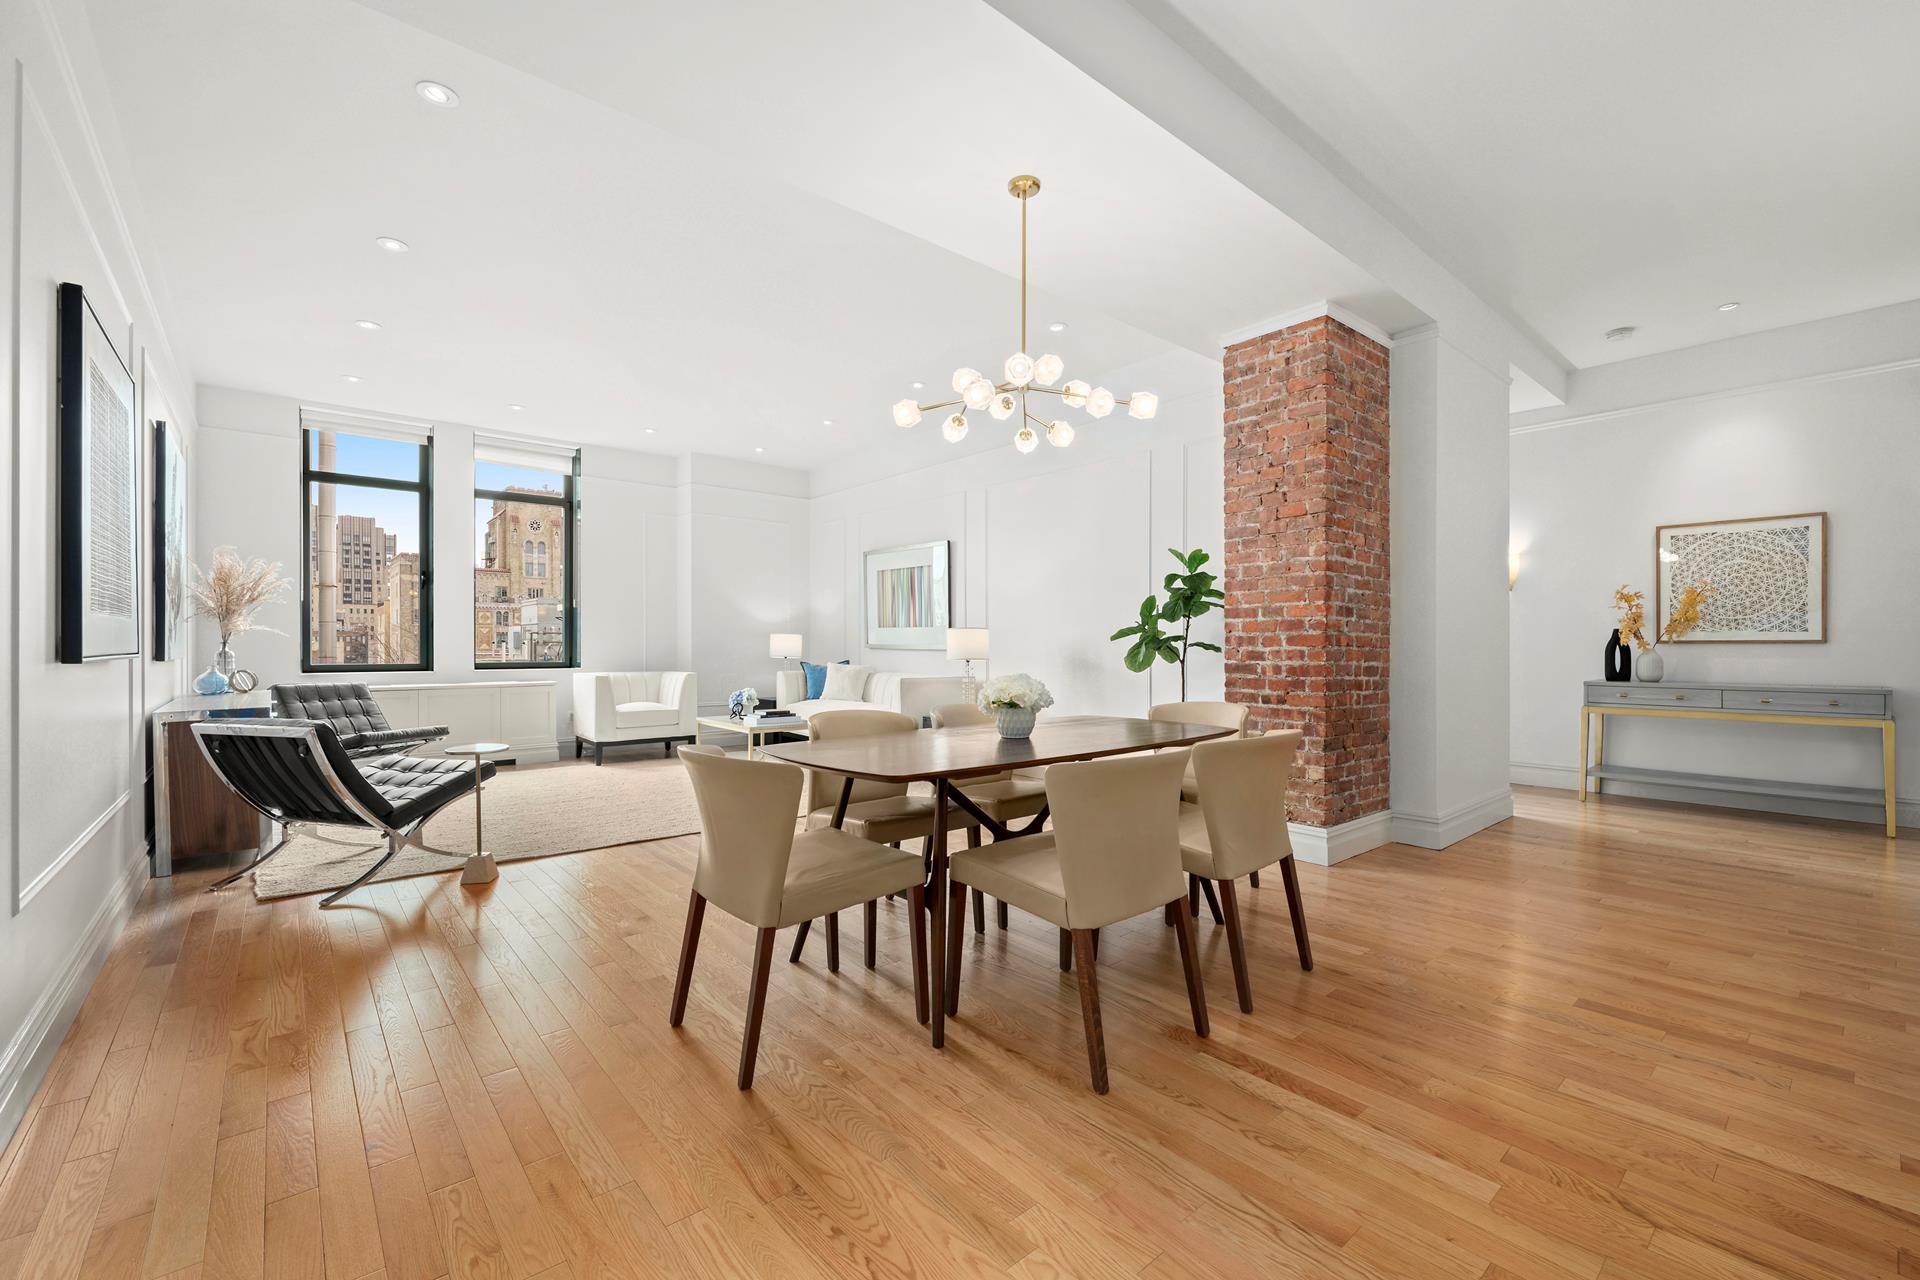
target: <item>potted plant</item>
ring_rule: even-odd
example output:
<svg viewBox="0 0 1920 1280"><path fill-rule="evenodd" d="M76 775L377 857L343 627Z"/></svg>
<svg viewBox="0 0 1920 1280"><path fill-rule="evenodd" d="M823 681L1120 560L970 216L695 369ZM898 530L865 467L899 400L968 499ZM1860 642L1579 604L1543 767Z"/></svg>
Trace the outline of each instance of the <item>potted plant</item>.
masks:
<svg viewBox="0 0 1920 1280"><path fill-rule="evenodd" d="M1044 684L1028 674L1017 673L989 679L978 696L978 707L994 714L997 729L1001 737L1019 739L1029 737L1034 727L1038 712L1053 705L1054 699Z"/></svg>
<svg viewBox="0 0 1920 1280"><path fill-rule="evenodd" d="M1192 620L1223 606L1225 595L1215 585L1217 578L1201 568L1211 558L1202 548L1185 553L1169 547L1169 552L1180 565L1180 572L1169 572L1162 583L1168 597L1163 605L1152 593L1141 604L1138 622L1113 632L1110 641L1136 637L1123 658L1126 668L1137 673L1147 671L1156 659L1180 665L1180 701L1186 701L1187 679L1187 659L1192 648L1221 653L1220 645L1189 638ZM1169 633L1161 623L1179 623L1178 634Z"/></svg>
<svg viewBox="0 0 1920 1280"><path fill-rule="evenodd" d="M229 644L234 637L252 630L279 632L254 622L254 614L264 605L277 601L292 590L292 580L279 577L280 563L243 559L230 546L215 549L211 570L204 572L195 564L190 590L197 615L213 619L220 633L220 647L211 666L192 683L196 693L215 694L227 693L237 664Z"/></svg>

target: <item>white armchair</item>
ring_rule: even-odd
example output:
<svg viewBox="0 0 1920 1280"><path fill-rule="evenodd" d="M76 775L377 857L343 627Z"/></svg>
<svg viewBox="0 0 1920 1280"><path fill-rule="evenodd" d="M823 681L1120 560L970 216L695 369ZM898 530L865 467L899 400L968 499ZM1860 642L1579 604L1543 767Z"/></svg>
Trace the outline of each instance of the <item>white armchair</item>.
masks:
<svg viewBox="0 0 1920 1280"><path fill-rule="evenodd" d="M670 756L675 741L695 742L697 728L697 679L693 672L634 672L626 673L575 673L573 718L576 759L591 745L596 765L602 764L606 746L645 742L661 742Z"/></svg>

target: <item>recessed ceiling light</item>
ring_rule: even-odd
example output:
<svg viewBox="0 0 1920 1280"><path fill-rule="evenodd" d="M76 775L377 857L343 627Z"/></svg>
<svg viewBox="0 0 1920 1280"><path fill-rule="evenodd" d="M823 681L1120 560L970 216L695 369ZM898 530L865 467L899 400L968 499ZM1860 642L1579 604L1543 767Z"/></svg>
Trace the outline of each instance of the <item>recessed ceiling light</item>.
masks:
<svg viewBox="0 0 1920 1280"><path fill-rule="evenodd" d="M911 389L918 390L924 389L925 385L924 381L915 381L911 383Z"/></svg>
<svg viewBox="0 0 1920 1280"><path fill-rule="evenodd" d="M361 380L360 376L351 374L341 374L343 380L353 383L357 383Z"/></svg>
<svg viewBox="0 0 1920 1280"><path fill-rule="evenodd" d="M655 429L651 427L646 427L648 428L644 428L644 434L655 434Z"/></svg>
<svg viewBox="0 0 1920 1280"><path fill-rule="evenodd" d="M1605 339L1611 342L1620 342L1632 338L1637 331L1635 326L1622 326L1608 330L1604 335Z"/></svg>
<svg viewBox="0 0 1920 1280"><path fill-rule="evenodd" d="M509 409L516 412L524 410L524 405L516 403L508 405Z"/></svg>
<svg viewBox="0 0 1920 1280"><path fill-rule="evenodd" d="M754 450L755 454L764 453L764 448L756 446Z"/></svg>
<svg viewBox="0 0 1920 1280"><path fill-rule="evenodd" d="M422 80L416 84L415 89L422 99L433 105L441 107L453 107L458 105L459 98L456 92L447 85L431 80Z"/></svg>
<svg viewBox="0 0 1920 1280"><path fill-rule="evenodd" d="M1049 324L1049 330L1056 333L1065 331L1068 327L1067 322L1056 321Z"/></svg>
<svg viewBox="0 0 1920 1280"><path fill-rule="evenodd" d="M409 245L404 241L388 236L381 236L376 238L376 244L383 249L393 253L403 253L408 251Z"/></svg>
<svg viewBox="0 0 1920 1280"><path fill-rule="evenodd" d="M379 322L366 319L362 319L355 322L356 326L364 330L373 331L381 330L382 326Z"/></svg>
<svg viewBox="0 0 1920 1280"><path fill-rule="evenodd" d="M1737 301L1732 301L1721 304L1718 308L1719 311L1726 312L1732 311L1738 309L1741 304Z"/></svg>
<svg viewBox="0 0 1920 1280"><path fill-rule="evenodd" d="M834 425L834 420L830 419L822 419L822 425L826 427L830 427Z"/></svg>

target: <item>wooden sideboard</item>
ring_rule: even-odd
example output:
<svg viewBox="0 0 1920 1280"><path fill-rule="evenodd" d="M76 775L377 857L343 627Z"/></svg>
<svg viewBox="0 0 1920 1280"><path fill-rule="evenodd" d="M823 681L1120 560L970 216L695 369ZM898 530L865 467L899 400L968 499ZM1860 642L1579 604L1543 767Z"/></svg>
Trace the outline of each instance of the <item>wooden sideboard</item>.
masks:
<svg viewBox="0 0 1920 1280"><path fill-rule="evenodd" d="M1632 683L1599 680L1585 682L1580 717L1579 798L1585 802L1590 784L1597 794L1604 780L1778 796L1806 800L1883 806L1887 837L1896 835L1896 737L1892 688L1872 686L1704 683L1678 682ZM1879 733L1882 745L1882 779L1879 787L1843 786L1799 781L1754 779L1703 773L1609 765L1604 758L1605 721L1615 715L1659 719L1735 721L1758 724L1839 727Z"/></svg>
<svg viewBox="0 0 1920 1280"><path fill-rule="evenodd" d="M273 823L234 794L214 772L191 735L192 723L209 719L270 717L272 700L264 689L249 694L191 695L171 700L151 713L154 801L153 875L170 876L175 855L230 853L270 847Z"/></svg>

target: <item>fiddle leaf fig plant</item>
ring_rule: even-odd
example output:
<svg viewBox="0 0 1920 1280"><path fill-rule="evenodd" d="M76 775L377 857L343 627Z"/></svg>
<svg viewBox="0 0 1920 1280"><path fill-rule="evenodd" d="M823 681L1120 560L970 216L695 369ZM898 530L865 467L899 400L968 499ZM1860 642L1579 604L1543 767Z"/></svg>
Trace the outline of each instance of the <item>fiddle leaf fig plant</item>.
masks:
<svg viewBox="0 0 1920 1280"><path fill-rule="evenodd" d="M1180 566L1180 571L1167 573L1163 581L1164 604L1152 593L1142 602L1138 622L1115 631L1110 640L1134 639L1122 659L1129 671L1146 672L1156 659L1176 664L1180 667L1181 701L1186 699L1187 659L1192 648L1221 653L1220 646L1190 638L1192 620L1223 606L1225 595L1216 585L1217 578L1202 567L1211 559L1205 551L1197 548L1185 553L1169 548L1169 552ZM1178 633L1169 632L1162 623L1179 623Z"/></svg>

